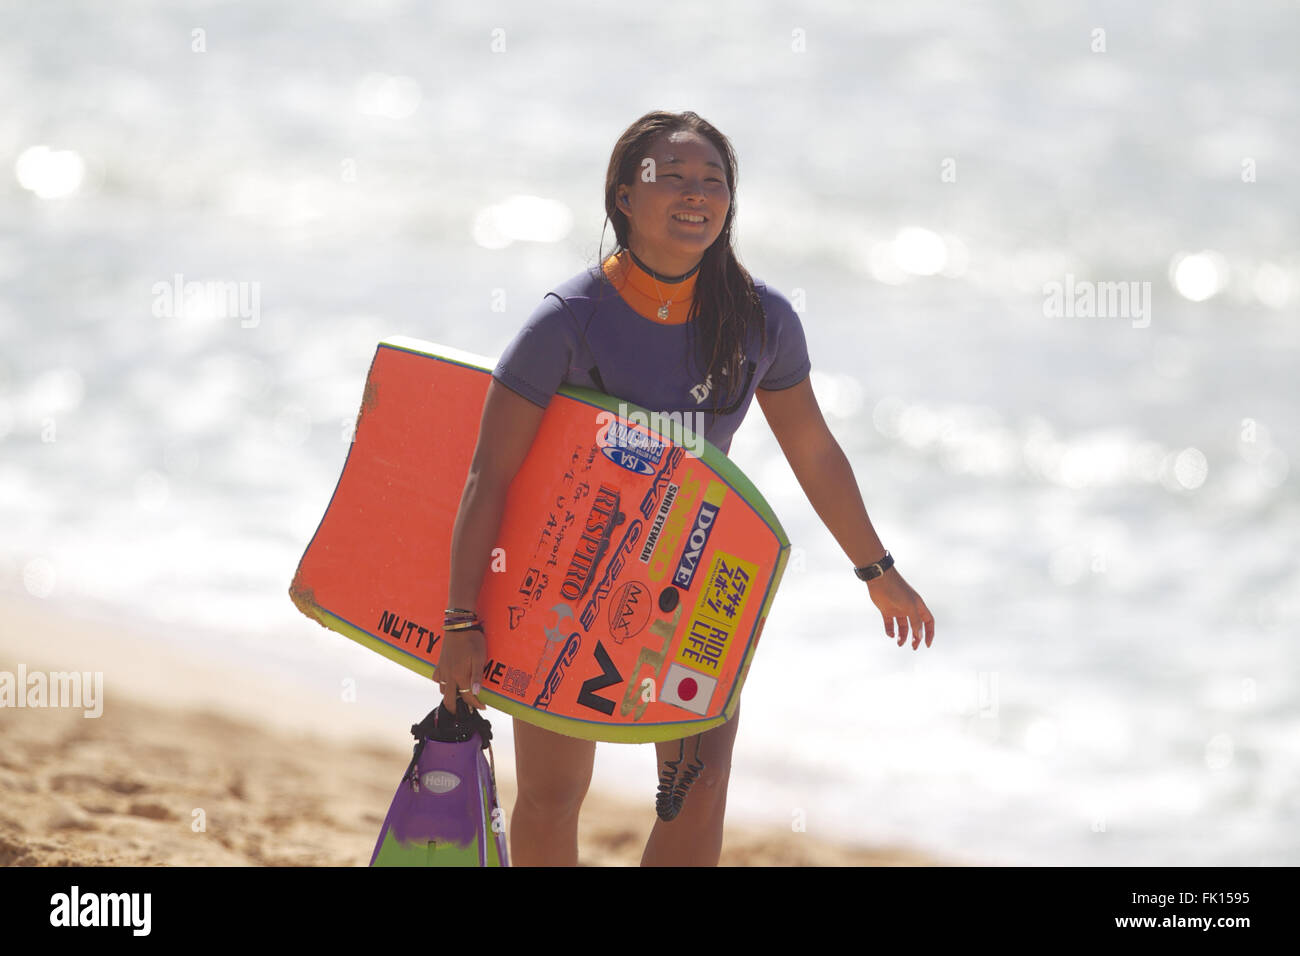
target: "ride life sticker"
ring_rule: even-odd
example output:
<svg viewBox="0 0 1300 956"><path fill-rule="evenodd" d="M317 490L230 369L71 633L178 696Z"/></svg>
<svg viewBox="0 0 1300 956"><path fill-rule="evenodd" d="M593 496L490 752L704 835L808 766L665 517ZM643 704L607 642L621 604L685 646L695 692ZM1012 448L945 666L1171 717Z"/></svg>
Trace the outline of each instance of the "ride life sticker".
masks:
<svg viewBox="0 0 1300 956"><path fill-rule="evenodd" d="M675 659L680 663L715 675L720 674L731 645L737 622L742 618L751 583L756 579L757 565L718 550L713 556L712 563Z"/></svg>

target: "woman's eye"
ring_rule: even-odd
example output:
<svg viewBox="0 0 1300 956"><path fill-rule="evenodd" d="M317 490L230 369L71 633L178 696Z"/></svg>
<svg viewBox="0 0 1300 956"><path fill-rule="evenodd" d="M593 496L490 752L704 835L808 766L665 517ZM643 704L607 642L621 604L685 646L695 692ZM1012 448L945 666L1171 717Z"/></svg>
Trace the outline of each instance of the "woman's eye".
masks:
<svg viewBox="0 0 1300 956"><path fill-rule="evenodd" d="M666 174L662 174L660 178L670 178L668 177L682 178L681 174L673 173ZM724 184L724 181L718 178L710 178L705 181L712 183Z"/></svg>

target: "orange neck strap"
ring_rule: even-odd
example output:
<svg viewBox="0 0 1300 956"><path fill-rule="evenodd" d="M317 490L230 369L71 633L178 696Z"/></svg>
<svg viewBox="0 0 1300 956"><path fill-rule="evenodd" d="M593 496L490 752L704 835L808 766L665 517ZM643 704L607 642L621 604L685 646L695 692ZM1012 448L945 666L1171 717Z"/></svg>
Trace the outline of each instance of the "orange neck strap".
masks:
<svg viewBox="0 0 1300 956"><path fill-rule="evenodd" d="M624 300L640 315L658 324L675 325L688 321L698 269L679 282L667 282L653 276L633 260L630 250L625 249L606 259L602 266L605 275Z"/></svg>

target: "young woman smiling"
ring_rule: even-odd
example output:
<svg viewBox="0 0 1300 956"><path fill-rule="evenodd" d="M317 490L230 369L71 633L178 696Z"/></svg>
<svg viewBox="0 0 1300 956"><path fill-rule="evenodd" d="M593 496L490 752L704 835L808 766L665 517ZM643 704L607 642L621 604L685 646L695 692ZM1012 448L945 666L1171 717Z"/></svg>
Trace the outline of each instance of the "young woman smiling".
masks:
<svg viewBox="0 0 1300 956"><path fill-rule="evenodd" d="M464 617L473 611L511 480L527 454L549 399L562 383L593 387L651 410L707 413L705 436L725 453L754 396L810 503L845 552L883 618L885 634L902 646L911 635L913 650L934 640L934 616L898 572L868 518L851 466L823 418L812 389L803 328L786 298L757 281L739 264L732 247L736 161L729 141L710 124L689 112L650 112L628 127L614 147L607 173L604 204L619 246L614 254L550 292L501 357L486 395L478 443L468 474L453 535L448 607ZM576 865L578 815L592 776L596 743L557 734L514 720L518 795L511 822L511 858L516 865ZM657 820L642 857L642 865L716 865L720 856L731 755L739 721L739 708L732 720L699 736L705 769L673 822ZM480 709L479 682L490 636L475 628L446 631L438 670L445 704L454 711L458 697ZM657 744L660 764L679 755L679 741Z"/></svg>

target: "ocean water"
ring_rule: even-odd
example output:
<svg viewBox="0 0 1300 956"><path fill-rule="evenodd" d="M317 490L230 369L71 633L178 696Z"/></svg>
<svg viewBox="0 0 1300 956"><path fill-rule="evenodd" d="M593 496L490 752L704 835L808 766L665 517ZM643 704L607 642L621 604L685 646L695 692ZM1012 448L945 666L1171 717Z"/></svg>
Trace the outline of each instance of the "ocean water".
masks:
<svg viewBox="0 0 1300 956"><path fill-rule="evenodd" d="M375 342L402 333L495 355L548 289L598 258L604 170L617 135L647 109L694 109L730 136L740 159L736 246L749 269L797 301L809 343L818 398L852 463L877 532L937 618L932 649L893 646L865 589L803 496L755 405L730 451L775 507L797 549L745 689L729 812L830 838L914 845L960 861L1041 864L1300 864L1300 714L1295 693L1300 625L1300 385L1300 182L1290 169L1300 148L1294 3L817 5L664 3L652 11L559 4L154 3L0 5L0 589L107 617L339 699L342 681L356 681L357 704L393 711L395 743L432 702L427 683L301 617L286 586L336 483ZM653 748L602 745L595 785L654 800ZM185 282L232 283L226 302L173 294ZM497 720L501 754L509 754L509 721Z"/></svg>

